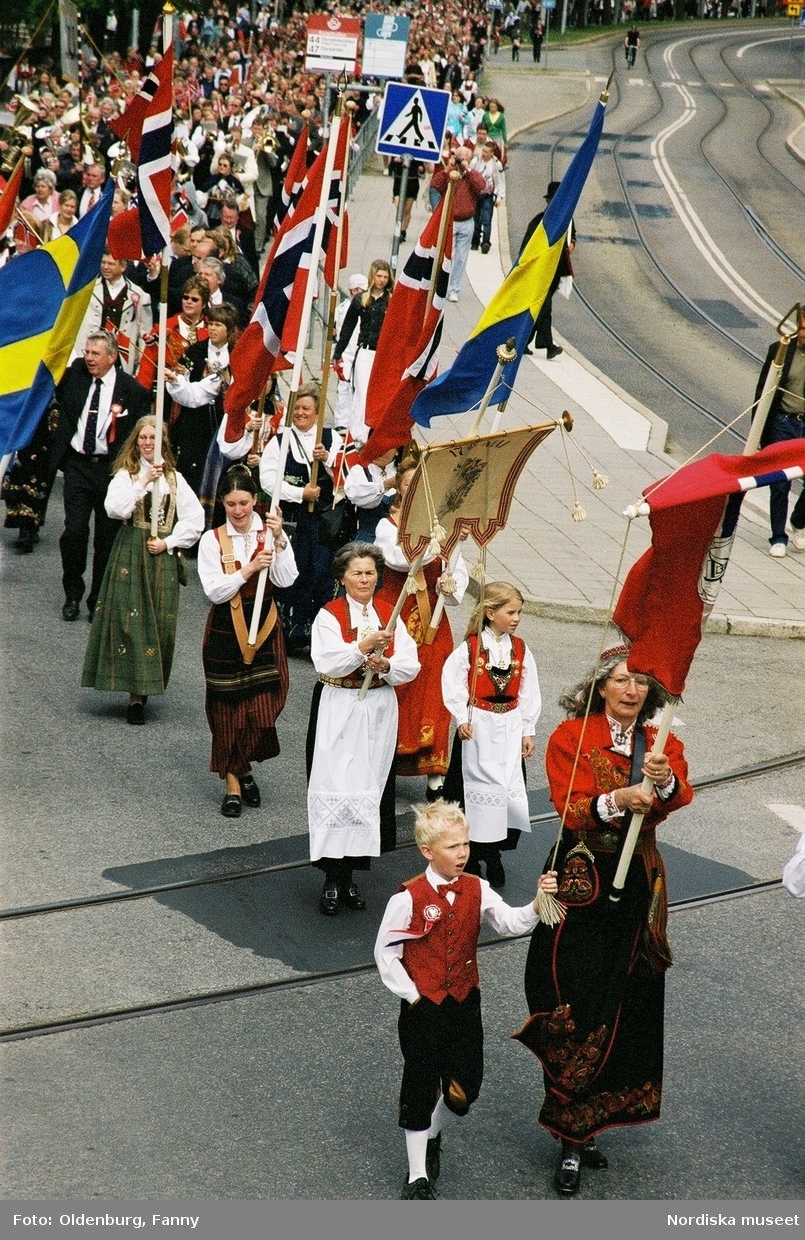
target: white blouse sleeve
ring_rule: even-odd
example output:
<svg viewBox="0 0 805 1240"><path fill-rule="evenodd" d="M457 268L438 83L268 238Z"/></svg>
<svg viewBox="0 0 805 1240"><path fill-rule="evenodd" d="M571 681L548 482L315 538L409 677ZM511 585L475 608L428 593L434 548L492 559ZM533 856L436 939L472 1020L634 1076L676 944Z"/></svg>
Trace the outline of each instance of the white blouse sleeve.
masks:
<svg viewBox="0 0 805 1240"><path fill-rule="evenodd" d="M458 727L468 721L468 699L469 651L466 641L462 641L447 659L442 670L442 694L445 707L453 717Z"/></svg>
<svg viewBox="0 0 805 1240"><path fill-rule="evenodd" d="M245 431L240 439L232 442L227 441L225 437L227 420L225 416L218 429L216 436L216 445L223 456L229 460L240 460L251 452L253 437L251 432Z"/></svg>
<svg viewBox="0 0 805 1240"><path fill-rule="evenodd" d="M793 855L786 864L782 872L782 881L785 888L792 896L803 898L805 894L805 832L800 835L799 842Z"/></svg>
<svg viewBox="0 0 805 1240"><path fill-rule="evenodd" d="M204 530L205 514L200 502L184 478L177 471L176 475L176 519L172 532L164 539L169 553L177 548L184 549L192 547L200 538Z"/></svg>
<svg viewBox="0 0 805 1240"><path fill-rule="evenodd" d="M417 648L416 644L409 634L405 625L399 617L396 622L394 633L394 649L389 659L391 667L387 673L381 673L381 677L387 684L394 685L410 682L419 674L420 667Z"/></svg>
<svg viewBox="0 0 805 1240"><path fill-rule="evenodd" d="M348 643L344 640L339 622L336 617L325 609L320 609L313 623L311 633L311 660L318 674L336 678L349 675L364 663L365 657L358 647L357 641Z"/></svg>
<svg viewBox="0 0 805 1240"><path fill-rule="evenodd" d="M281 436L274 436L268 443L262 454L259 468L260 482L262 488L268 495L273 496L280 450ZM280 489L280 502L302 504L304 487L290 484L283 480Z"/></svg>
<svg viewBox="0 0 805 1240"><path fill-rule="evenodd" d="M382 474L379 479L371 475L367 477L365 470L359 464L349 469L343 484L344 494L355 506L364 509L376 508L380 503L385 493Z"/></svg>
<svg viewBox="0 0 805 1240"><path fill-rule="evenodd" d="M530 650L526 645L518 702L523 721L523 736L530 736L534 735L537 720L541 712L541 695L535 658Z"/></svg>
<svg viewBox="0 0 805 1240"><path fill-rule="evenodd" d="M411 1003L415 1002L420 996L415 984L403 965L403 951L404 941L395 941L396 934L410 927L413 909L412 897L408 891L394 893L388 903L376 939L374 955L381 981L396 996Z"/></svg>
<svg viewBox="0 0 805 1240"><path fill-rule="evenodd" d="M197 562L199 577L206 596L214 605L229 601L246 582L240 570L232 574L226 574L221 563L220 546L214 530L208 530L200 539Z"/></svg>
<svg viewBox="0 0 805 1240"><path fill-rule="evenodd" d="M178 375L176 382L170 382L166 384L168 392L174 401L183 407L190 408L199 408L214 402L219 390L221 381L220 374L213 373L199 380L191 382L186 375Z"/></svg>
<svg viewBox="0 0 805 1240"><path fill-rule="evenodd" d="M106 513L110 518L118 520L126 520L131 516L138 501L142 499L147 493L147 488L140 483L139 479L133 479L126 469L120 469L113 476L108 487L104 503Z"/></svg>

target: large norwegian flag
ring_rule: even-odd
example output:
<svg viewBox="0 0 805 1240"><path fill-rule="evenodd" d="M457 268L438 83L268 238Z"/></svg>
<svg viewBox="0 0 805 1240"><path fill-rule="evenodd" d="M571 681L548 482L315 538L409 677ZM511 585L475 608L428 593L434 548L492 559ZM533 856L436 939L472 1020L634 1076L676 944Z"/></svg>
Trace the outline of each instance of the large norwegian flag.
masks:
<svg viewBox="0 0 805 1240"><path fill-rule="evenodd" d="M413 424L410 411L416 397L437 373L445 301L452 260L452 218L447 221L447 242L433 300L426 314L427 301L436 259L444 198L428 221L395 286L383 324L368 387L365 418L372 431L359 457L361 464L369 464L383 454L408 442Z"/></svg>
<svg viewBox="0 0 805 1240"><path fill-rule="evenodd" d="M320 253L312 255L316 220L322 196L327 147L322 150L308 173L306 185L294 209L289 211L275 239L256 296L252 318L231 355L233 381L227 391L224 404L227 415L226 438L231 443L242 437L248 406L260 396L272 374L292 364L297 343L308 273L311 263L318 263L322 253L326 255L334 232L333 202L340 186L350 127L342 124L339 131Z"/></svg>
<svg viewBox="0 0 805 1240"><path fill-rule="evenodd" d="M805 438L770 446L751 456L728 456L715 454L686 466L643 492L650 506L652 545L627 574L612 620L633 643L628 658L630 669L655 677L673 697L681 695L706 619L715 603L729 559L742 500L746 491L802 476L805 471Z"/></svg>
<svg viewBox="0 0 805 1240"><path fill-rule="evenodd" d="M143 256L149 257L162 251L170 243L171 183L172 178L171 153L173 137L173 50L172 45L165 53L159 64L148 76L124 113L110 122L110 126L119 137L126 141L137 168L137 178L139 221Z"/></svg>
<svg viewBox="0 0 805 1240"><path fill-rule="evenodd" d="M307 170L308 125L304 125L298 137L291 156L282 187L281 196L275 215L275 227L278 231L290 208L295 206L299 199L306 182Z"/></svg>

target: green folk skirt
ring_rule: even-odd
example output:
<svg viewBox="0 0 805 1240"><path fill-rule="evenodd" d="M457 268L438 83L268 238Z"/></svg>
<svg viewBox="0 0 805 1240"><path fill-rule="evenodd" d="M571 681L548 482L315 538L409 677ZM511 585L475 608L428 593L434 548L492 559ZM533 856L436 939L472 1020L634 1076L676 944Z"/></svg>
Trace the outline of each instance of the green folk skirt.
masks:
<svg viewBox="0 0 805 1240"><path fill-rule="evenodd" d="M152 555L147 550L148 530L126 524L120 527L105 573L95 611L83 669L82 686L105 691L117 691L140 695L160 695L168 685L174 652L180 582L186 584L186 565L180 553Z"/></svg>

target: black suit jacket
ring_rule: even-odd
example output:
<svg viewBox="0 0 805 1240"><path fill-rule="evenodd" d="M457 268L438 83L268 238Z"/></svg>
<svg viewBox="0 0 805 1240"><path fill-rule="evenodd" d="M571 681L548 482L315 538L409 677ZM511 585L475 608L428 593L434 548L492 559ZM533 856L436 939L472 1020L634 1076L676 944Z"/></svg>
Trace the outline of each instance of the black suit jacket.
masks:
<svg viewBox="0 0 805 1240"><path fill-rule="evenodd" d="M54 403L59 411L58 422L54 433L50 459L51 477L55 477L74 435L93 381L83 358L75 360L65 373L55 393ZM116 430L114 442L109 445L109 462L111 466L125 441L138 419L151 413L151 396L136 380L118 368L113 393L113 402L121 405L122 409L116 420Z"/></svg>
<svg viewBox="0 0 805 1240"><path fill-rule="evenodd" d="M782 413L781 404L783 392L786 389L789 371L797 348L797 340L795 336L787 347L778 385L770 407L761 437L761 447L765 447L770 443L771 423L774 417ZM755 406L762 395L764 385L772 363L776 355L779 341L770 345L760 373L755 393Z"/></svg>

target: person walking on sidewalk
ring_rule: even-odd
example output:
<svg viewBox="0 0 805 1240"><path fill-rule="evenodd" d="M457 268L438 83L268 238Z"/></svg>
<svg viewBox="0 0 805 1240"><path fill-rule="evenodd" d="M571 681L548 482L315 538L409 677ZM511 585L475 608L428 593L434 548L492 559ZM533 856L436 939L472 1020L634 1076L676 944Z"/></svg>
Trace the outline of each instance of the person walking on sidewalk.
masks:
<svg viewBox="0 0 805 1240"><path fill-rule="evenodd" d="M778 386L770 408L761 439L762 446L797 439L805 438L805 313L799 319L797 336L787 347ZM785 557L789 543L786 527L791 481L772 483L769 489L769 501L771 530L770 553L775 558ZM803 488L791 514L791 546L798 551L805 551L805 488ZM759 378L755 394L755 403L760 399L768 372L778 347L776 340L769 348Z"/></svg>
<svg viewBox="0 0 805 1240"><path fill-rule="evenodd" d="M470 165L471 170L479 172L483 176L485 183L485 190L477 199L474 218L474 229L471 248L475 251L480 247L482 254L488 254L491 247L491 229L494 210L505 197L505 180L502 165L495 155L494 147L491 141L486 141L478 152L477 148Z"/></svg>
<svg viewBox="0 0 805 1240"><path fill-rule="evenodd" d="M457 302L470 249L475 225L475 209L480 195L485 192L486 184L483 176L470 168L471 152L466 146L457 148L448 158L446 166L439 166L434 173L431 182L433 188L441 195L445 194L451 171L459 172L453 203L453 257L447 295L448 301Z"/></svg>
<svg viewBox="0 0 805 1240"><path fill-rule="evenodd" d="M555 344L552 333L552 299L563 277L572 275L571 256L575 248L575 225L571 219L562 253L554 276L536 320L532 339L523 352L532 354L531 343L537 348L546 348L547 359L552 359L563 352L562 347ZM528 225L519 250L518 260L545 215L544 211L537 214ZM545 196L546 203L550 203L561 183L557 181L550 181Z"/></svg>

